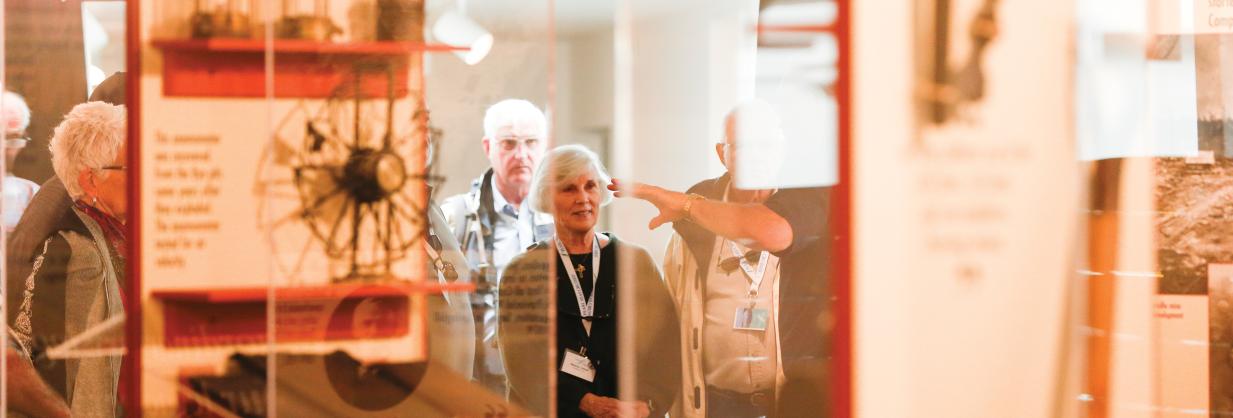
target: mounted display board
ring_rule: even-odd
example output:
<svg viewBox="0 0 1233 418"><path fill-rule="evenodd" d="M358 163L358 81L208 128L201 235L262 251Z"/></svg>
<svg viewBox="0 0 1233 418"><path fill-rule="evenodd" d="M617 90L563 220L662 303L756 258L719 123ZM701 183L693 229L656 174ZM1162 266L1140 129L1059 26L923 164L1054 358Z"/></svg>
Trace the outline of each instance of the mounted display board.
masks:
<svg viewBox="0 0 1233 418"><path fill-rule="evenodd" d="M1032 417L1053 416L1063 357L1068 285L1073 276L1080 191L1071 122L1073 118L1071 36L1066 30L1039 30L1068 27L1075 13L1070 3L1011 0L907 0L855 9L854 108L855 265L856 323L857 416Z"/></svg>
<svg viewBox="0 0 1233 418"><path fill-rule="evenodd" d="M133 109L139 125L140 298L142 302L141 411L153 415L195 411L272 414L281 407L284 415L312 416L405 413L447 414L448 406L426 407L424 399L410 400L416 386L431 381L463 379L426 363L426 294L442 292L443 286L426 286L423 244L427 219L425 160L428 121L423 101L422 53L433 49L421 43L360 39L353 20L344 35L323 39L296 39L267 43L255 35L228 40L225 34L203 41L193 25L217 10L196 10L191 2L147 1L140 1L135 28L141 63ZM185 79L185 55L211 66L191 81ZM246 74L243 95L218 74ZM372 381L367 366L395 377ZM243 386L249 380L278 379L271 392L264 383ZM264 6L243 17L258 22ZM330 10L318 19L345 21ZM244 51L215 51L236 45ZM166 85L168 75L175 77L174 89ZM306 392L304 384L325 389ZM272 62L291 62L296 65L266 65Z"/></svg>

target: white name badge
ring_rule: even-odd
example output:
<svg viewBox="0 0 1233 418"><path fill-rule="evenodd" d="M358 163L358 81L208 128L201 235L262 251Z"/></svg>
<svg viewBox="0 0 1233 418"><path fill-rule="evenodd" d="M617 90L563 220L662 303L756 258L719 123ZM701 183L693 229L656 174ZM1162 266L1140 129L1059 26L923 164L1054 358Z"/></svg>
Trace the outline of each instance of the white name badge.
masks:
<svg viewBox="0 0 1233 418"><path fill-rule="evenodd" d="M596 371L592 363L587 357L583 356L572 350L566 349L565 356L561 369L561 371L589 382L593 382L596 374Z"/></svg>
<svg viewBox="0 0 1233 418"><path fill-rule="evenodd" d="M747 330L762 331L766 330L769 320L769 309L763 308L741 307L736 309L733 324L733 328L737 330Z"/></svg>

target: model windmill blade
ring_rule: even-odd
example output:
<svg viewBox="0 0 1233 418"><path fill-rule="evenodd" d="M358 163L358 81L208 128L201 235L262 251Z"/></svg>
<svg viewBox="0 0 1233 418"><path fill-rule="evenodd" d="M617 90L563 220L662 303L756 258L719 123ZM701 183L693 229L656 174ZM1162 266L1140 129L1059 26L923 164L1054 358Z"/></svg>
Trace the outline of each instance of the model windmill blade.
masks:
<svg viewBox="0 0 1233 418"><path fill-rule="evenodd" d="M310 141L309 150L315 152L321 151L321 149L327 140L326 136L314 127L313 122L307 122L307 135Z"/></svg>
<svg viewBox="0 0 1233 418"><path fill-rule="evenodd" d="M360 96L354 87L365 73L354 74L357 80L342 81L332 97L302 122L302 140L274 147L274 159L289 176L290 188L298 198L299 208L281 219L297 218L293 226L306 227L308 235L330 260L332 265L343 265L346 269L331 274L336 280L373 279L390 276L391 264L406 257L410 248L424 232L424 209L411 192L421 181L423 174L413 174L403 154L416 152L404 138L411 138L407 133L400 135L393 130L394 97L371 99Z"/></svg>

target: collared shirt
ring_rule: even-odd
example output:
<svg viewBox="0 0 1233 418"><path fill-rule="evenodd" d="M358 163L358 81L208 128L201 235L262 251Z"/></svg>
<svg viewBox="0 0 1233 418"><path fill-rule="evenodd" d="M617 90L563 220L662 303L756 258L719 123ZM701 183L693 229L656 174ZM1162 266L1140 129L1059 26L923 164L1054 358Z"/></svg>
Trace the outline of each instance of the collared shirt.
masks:
<svg viewBox="0 0 1233 418"><path fill-rule="evenodd" d="M9 174L4 176L3 185L3 191L4 227L7 233L12 233L26 208L39 188L37 184L28 180Z"/></svg>
<svg viewBox="0 0 1233 418"><path fill-rule="evenodd" d="M733 328L737 308L747 307L752 300L754 307L773 312L773 289L779 277L779 259L773 255L768 257L766 270L758 288L757 296L751 299L749 292L751 279L747 273L739 267L726 271L718 265L732 257L730 246L732 241L720 238L715 240L711 263L707 268L703 333L704 346L703 369L707 385L741 393L751 393L775 388L778 357L777 337L774 316L768 319L765 331L739 330ZM751 250L737 243L738 253L743 254ZM751 264L756 268L756 261Z"/></svg>
<svg viewBox="0 0 1233 418"><path fill-rule="evenodd" d="M534 216L525 200L516 210L499 191L495 179L491 183L491 191L493 198L493 209L500 215L494 220L492 233L493 239L493 262L499 274L503 271L506 265L516 256L535 243L533 231Z"/></svg>

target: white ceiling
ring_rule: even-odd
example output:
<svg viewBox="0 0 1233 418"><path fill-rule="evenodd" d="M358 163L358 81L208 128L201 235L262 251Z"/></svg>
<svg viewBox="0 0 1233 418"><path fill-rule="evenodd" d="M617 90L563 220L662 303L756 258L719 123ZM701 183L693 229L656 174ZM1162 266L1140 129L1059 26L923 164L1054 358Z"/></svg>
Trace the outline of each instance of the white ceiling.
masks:
<svg viewBox="0 0 1233 418"><path fill-rule="evenodd" d="M429 21L443 11L463 7L470 17L493 33L516 37L544 37L549 27L549 16L554 16L555 31L560 36L610 29L617 11L617 3L627 7L636 17L642 18L669 15L675 13L697 13L723 5L738 4L745 1L754 2L759 0L428 0ZM783 17L786 24L804 18L814 21L817 12L802 14L797 13L805 9L815 9L817 7L798 3L816 3L820 0L762 0L764 11ZM823 7L821 13L830 15L828 20L833 19L833 7Z"/></svg>
<svg viewBox="0 0 1233 418"><path fill-rule="evenodd" d="M547 30L550 16L554 16L555 29L560 36L611 29L618 3L627 6L637 17L643 17L705 9L714 6L716 0L428 0L429 19L446 10L462 6L470 17L493 33L516 36L521 35L542 36ZM753 0L724 0L729 1L757 1Z"/></svg>

